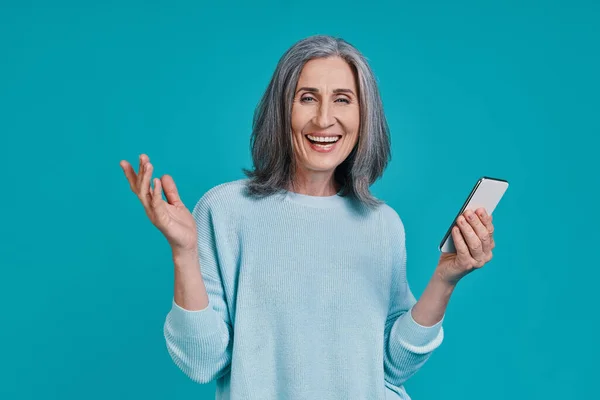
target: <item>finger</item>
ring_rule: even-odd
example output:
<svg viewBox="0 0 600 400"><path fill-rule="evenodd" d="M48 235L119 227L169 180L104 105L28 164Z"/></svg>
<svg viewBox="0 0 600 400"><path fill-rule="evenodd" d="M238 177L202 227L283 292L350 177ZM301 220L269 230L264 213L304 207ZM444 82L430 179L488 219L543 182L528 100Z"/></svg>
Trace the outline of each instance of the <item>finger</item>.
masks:
<svg viewBox="0 0 600 400"><path fill-rule="evenodd" d="M471 226L462 214L458 219L458 224L460 228L462 234L469 248L470 253L473 258L477 260L483 260L484 256L483 250L481 242L479 238Z"/></svg>
<svg viewBox="0 0 600 400"><path fill-rule="evenodd" d="M150 160L146 161L147 157L145 154L141 154L139 158L139 165L137 179L136 187L138 188L138 192L139 194L139 189L141 186L145 169L145 164Z"/></svg>
<svg viewBox="0 0 600 400"><path fill-rule="evenodd" d="M137 193L137 187L136 185L137 177L133 168L127 161L123 160L119 163L122 168L129 183L130 187L130 188L133 192Z"/></svg>
<svg viewBox="0 0 600 400"><path fill-rule="evenodd" d="M452 230L452 235L454 244L456 251L457 257L462 260L471 260L472 258L468 246L463 237L461 231L459 227L455 226Z"/></svg>
<svg viewBox="0 0 600 400"><path fill-rule="evenodd" d="M170 175L164 175L161 180L162 185L163 183L165 195L169 204L176 205L182 204L178 191L173 179Z"/></svg>
<svg viewBox="0 0 600 400"><path fill-rule="evenodd" d="M481 210L479 210L475 213L469 210L466 210L465 214L469 223L480 240L482 247L483 254L489 252L491 245L491 238L487 228L480 219Z"/></svg>
<svg viewBox="0 0 600 400"><path fill-rule="evenodd" d="M145 170L143 174L141 185L139 188L140 192L139 193L140 200L141 200L145 207L149 207L152 199L152 195L150 191L150 182L152 174L153 167L151 163L147 162L145 165Z"/></svg>
<svg viewBox="0 0 600 400"><path fill-rule="evenodd" d="M160 179L156 178L154 178L154 187L152 197L152 207L156 212L156 210L160 210L163 205L162 203L163 201L161 191L162 186L161 183Z"/></svg>
<svg viewBox="0 0 600 400"><path fill-rule="evenodd" d="M480 214L480 218L482 222L486 228L490 236L490 239L493 241L494 226L492 222L492 215L485 212L485 210L481 210Z"/></svg>

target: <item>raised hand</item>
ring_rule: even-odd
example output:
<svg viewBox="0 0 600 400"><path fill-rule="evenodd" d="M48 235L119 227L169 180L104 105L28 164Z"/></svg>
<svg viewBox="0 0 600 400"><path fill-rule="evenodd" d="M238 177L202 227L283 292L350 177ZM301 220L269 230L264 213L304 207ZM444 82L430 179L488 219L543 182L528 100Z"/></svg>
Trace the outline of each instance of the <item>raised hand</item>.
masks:
<svg viewBox="0 0 600 400"><path fill-rule="evenodd" d="M173 249L177 251L197 251L197 236L195 220L190 212L181 201L175 184L171 176L165 175L160 179L154 178L154 189L149 188L153 167L147 155L141 154L139 160L139 170L137 175L133 168L126 160L122 160L120 164L130 185L131 190L135 193L141 202L150 221L162 232ZM161 190L163 186L167 201L163 201Z"/></svg>

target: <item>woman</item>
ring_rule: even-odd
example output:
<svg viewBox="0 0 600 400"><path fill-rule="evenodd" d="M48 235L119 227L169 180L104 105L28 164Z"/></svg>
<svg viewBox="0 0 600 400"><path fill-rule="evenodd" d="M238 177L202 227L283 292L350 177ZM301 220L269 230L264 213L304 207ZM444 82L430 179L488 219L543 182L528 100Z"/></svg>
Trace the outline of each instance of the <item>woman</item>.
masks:
<svg viewBox="0 0 600 400"><path fill-rule="evenodd" d="M168 351L176 365L193 380L204 384L217 378L217 399L410 399L402 385L424 364L443 339L442 322L449 298L459 279L490 260L493 246L491 215L467 213L453 234L457 254L444 253L421 298L417 302L409 287L406 274L405 228L395 210L370 195L369 186L380 177L389 159L389 133L375 79L364 57L346 41L326 36L312 36L295 44L283 55L255 114L252 139L253 171L245 171L248 178L219 185L206 193L190 213L181 201L172 177L165 175L150 188L152 165L146 155L140 156L140 172L137 176L129 163L120 162L133 190L138 195L152 223L164 234L171 246L175 268L175 288L171 309L166 318L164 330Z"/></svg>

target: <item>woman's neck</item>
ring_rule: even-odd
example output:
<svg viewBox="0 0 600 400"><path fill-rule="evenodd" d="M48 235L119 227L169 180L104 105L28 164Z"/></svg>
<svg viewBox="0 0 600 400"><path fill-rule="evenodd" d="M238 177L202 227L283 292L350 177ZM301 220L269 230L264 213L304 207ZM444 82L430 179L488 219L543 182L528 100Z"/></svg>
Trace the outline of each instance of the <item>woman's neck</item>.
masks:
<svg viewBox="0 0 600 400"><path fill-rule="evenodd" d="M334 171L326 172L298 171L299 173L295 174L291 184L289 190L296 193L313 196L332 196L338 193L339 189L339 185L334 178Z"/></svg>

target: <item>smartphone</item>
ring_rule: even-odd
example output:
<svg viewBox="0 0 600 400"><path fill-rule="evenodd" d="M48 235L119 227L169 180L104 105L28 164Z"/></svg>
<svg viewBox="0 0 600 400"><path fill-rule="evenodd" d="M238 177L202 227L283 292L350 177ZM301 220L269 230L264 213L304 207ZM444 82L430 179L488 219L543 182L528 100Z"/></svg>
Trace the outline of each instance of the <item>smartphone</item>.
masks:
<svg viewBox="0 0 600 400"><path fill-rule="evenodd" d="M458 217L463 214L466 210L470 210L474 211L480 208L484 208L489 215L491 215L506 191L509 185L508 181L503 179L493 178L484 176L477 181L446 233L439 246L439 251L454 253L456 252L451 232L453 227L456 226Z"/></svg>

